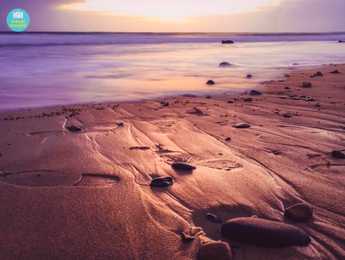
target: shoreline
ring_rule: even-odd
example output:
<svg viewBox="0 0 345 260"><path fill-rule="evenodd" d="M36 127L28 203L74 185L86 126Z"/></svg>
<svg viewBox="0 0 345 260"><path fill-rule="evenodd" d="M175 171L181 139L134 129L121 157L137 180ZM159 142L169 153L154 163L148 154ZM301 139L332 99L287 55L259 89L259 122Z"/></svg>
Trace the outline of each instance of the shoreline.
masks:
<svg viewBox="0 0 345 260"><path fill-rule="evenodd" d="M345 162L340 156L345 150L345 66L337 64L287 70L285 79L265 82L252 92L202 96L176 96L137 101L71 105L26 109L8 112L0 111L0 231L0 249L4 259L27 258L86 258L147 259L193 259L201 254L202 250L209 250L215 259L339 259L345 257L344 244L345 233L344 178ZM227 239L220 232L223 222L239 218L253 218L256 226L259 219L288 224L305 232L310 240L306 246L288 246L278 250L273 248L273 241L265 241L270 245L265 248ZM286 219L286 209L300 202L313 209L312 218L302 222ZM173 169L173 163L182 161L195 167L192 172L182 173ZM155 177L169 177L160 188L150 186Z"/></svg>
<svg viewBox="0 0 345 260"><path fill-rule="evenodd" d="M37 111L46 110L54 110L66 108L71 107L88 107L106 105L104 106L120 105L131 104L136 103L136 104L145 102L150 101L158 101L162 99L171 99L179 97L193 97L204 98L208 96L212 96L216 98L224 95L229 96L239 96L244 94L252 89L264 90L267 83L278 82L285 79L284 74L292 73L295 71L299 71L303 70L307 71L314 70L319 70L327 66L340 66L345 65L342 63L336 63L332 64L310 65L301 66L303 65L295 65L289 66L285 68L279 67L282 73L279 77L278 75L273 79L265 80L257 82L255 87L245 87L245 83L241 88L239 87L215 91L213 90L211 85L209 92L202 92L198 91L194 92L177 94L165 95L154 97L150 97L138 99L132 99L120 101L112 101L112 100L101 102L72 103L68 104L60 104L44 106L23 107L15 108L10 108L0 109L0 116L6 114Z"/></svg>

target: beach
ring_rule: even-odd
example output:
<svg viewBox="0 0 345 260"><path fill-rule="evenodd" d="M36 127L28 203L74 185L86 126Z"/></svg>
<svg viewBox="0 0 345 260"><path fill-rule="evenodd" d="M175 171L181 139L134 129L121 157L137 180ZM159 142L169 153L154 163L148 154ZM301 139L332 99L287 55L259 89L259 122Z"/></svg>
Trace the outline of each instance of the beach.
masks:
<svg viewBox="0 0 345 260"><path fill-rule="evenodd" d="M134 101L104 102L91 104L63 105L0 112L0 245L1 259L181 259L345 259L345 180L344 176L345 164L345 65L325 65L318 67L291 67L280 71L279 79L268 80L247 89L219 94L206 93L200 96L192 94L178 95ZM238 242L233 228L228 235L223 223L240 218L244 226L250 225L249 238L245 237ZM297 220L295 212L287 215L287 209L297 204L312 211ZM277 241L284 235L291 236L291 245L283 246ZM270 230L267 240L263 235L260 242L254 239L258 234L266 234ZM296 243L300 235L307 236L306 243ZM277 228L271 222L289 224Z"/></svg>

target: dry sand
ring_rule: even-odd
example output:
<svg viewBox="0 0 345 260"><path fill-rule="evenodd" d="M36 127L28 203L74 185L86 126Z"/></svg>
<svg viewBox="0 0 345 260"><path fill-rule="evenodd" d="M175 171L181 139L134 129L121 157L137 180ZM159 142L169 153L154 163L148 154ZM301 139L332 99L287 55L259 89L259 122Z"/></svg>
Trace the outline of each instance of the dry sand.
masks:
<svg viewBox="0 0 345 260"><path fill-rule="evenodd" d="M115 104L81 105L25 110L0 114L0 259L196 259L201 244L224 239L221 235L221 222L238 217L255 217L289 223L304 230L311 237L311 243L305 247L264 248L229 241L233 259L345 259L345 160L332 158L332 150L345 150L345 65L328 65L321 68L299 70L291 69L285 80L268 82L259 87L264 95L252 96L245 94L234 96L229 94L211 97L182 96L156 100ZM301 201L314 209L313 220L296 224L284 218L284 209ZM165 188L150 188L151 179L158 176L172 176L174 184ZM197 167L192 173L179 173L171 168L173 161L184 161ZM214 250L227 250L227 243L210 246L212 255ZM232 126L238 123L247 123L252 127L239 129ZM303 81L312 82L312 88L301 88ZM310 78L319 69L324 76ZM331 74L336 68L341 74ZM228 259L223 254L219 259Z"/></svg>

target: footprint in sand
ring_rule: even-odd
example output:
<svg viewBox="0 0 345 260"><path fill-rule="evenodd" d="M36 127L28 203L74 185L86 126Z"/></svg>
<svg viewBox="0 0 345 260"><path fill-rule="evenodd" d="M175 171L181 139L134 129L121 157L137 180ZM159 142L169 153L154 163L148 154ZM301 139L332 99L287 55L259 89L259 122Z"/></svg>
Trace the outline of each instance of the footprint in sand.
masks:
<svg viewBox="0 0 345 260"><path fill-rule="evenodd" d="M0 182L14 185L32 187L50 187L63 186L67 187L80 186L90 186L105 187L113 185L119 182L120 178L117 176L104 174L90 173L84 173L81 175L72 174L68 174L56 171L46 170L38 170L34 171L25 171L10 173L2 173L0 176Z"/></svg>

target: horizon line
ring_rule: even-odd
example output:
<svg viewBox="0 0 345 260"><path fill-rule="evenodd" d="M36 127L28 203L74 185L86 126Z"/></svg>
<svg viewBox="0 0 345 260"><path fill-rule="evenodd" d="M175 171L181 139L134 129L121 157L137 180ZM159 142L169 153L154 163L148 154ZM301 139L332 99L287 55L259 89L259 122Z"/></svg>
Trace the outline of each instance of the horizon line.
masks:
<svg viewBox="0 0 345 260"><path fill-rule="evenodd" d="M130 32L122 31L32 31L18 32L14 32L9 30L0 31L0 34L222 34L245 35L318 35L325 34L323 35L332 34L345 34L345 31L339 31L319 32L149 32L151 31L143 32L136 32L128 31Z"/></svg>

